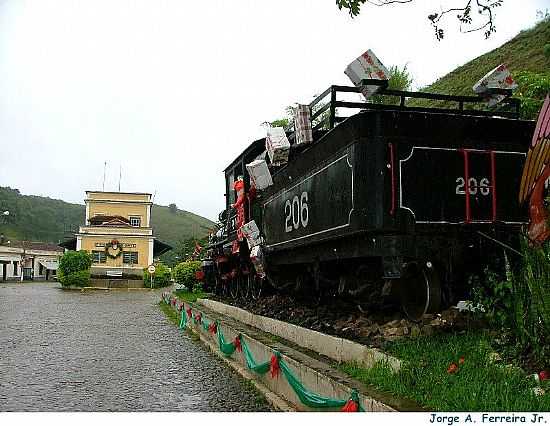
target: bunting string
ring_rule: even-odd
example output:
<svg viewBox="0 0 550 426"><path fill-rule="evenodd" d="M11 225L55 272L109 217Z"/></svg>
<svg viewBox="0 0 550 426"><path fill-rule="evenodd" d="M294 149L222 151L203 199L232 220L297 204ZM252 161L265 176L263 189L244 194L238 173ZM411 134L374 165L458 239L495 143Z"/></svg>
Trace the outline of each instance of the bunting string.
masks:
<svg viewBox="0 0 550 426"><path fill-rule="evenodd" d="M270 360L260 363L255 360L252 352L242 335L238 334L232 342L227 342L220 325L219 320L209 322L208 320L202 318L202 313L198 312L193 316L191 306L185 311L183 302L177 309L182 313L179 326L181 330L188 325L188 319L193 318L194 325L201 325L204 331L216 336L219 349L223 355L229 357L237 351L242 352L245 363L248 369L259 375L263 375L269 372L272 379L278 379L282 374L301 402L308 407L321 409L338 408L343 412L363 412L364 410L359 401L359 394L354 388L347 400L324 397L307 389L277 351L273 351ZM169 305L176 306L176 299L163 292L162 301Z"/></svg>

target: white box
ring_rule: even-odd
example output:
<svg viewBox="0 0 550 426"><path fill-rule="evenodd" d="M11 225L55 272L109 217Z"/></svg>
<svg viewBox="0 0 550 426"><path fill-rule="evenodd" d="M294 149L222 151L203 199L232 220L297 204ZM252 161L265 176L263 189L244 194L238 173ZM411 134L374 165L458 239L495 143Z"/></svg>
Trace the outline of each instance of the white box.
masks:
<svg viewBox="0 0 550 426"><path fill-rule="evenodd" d="M494 94L486 93L493 89L504 89L515 90L518 86L517 84L513 79L510 72L505 64L502 64L489 72L476 83L473 87L474 92L477 94L485 97L489 106L491 107L499 103L507 97L505 94Z"/></svg>
<svg viewBox="0 0 550 426"><path fill-rule="evenodd" d="M272 177L266 162L265 160L255 160L247 165L246 163L246 168L250 176L251 182L258 190L262 190L272 185L273 183Z"/></svg>
<svg viewBox="0 0 550 426"><path fill-rule="evenodd" d="M372 79L384 81L389 79L389 72L387 69L370 49L364 53L349 64L344 72L357 87L362 87L362 94L367 99L381 89L381 86L373 85L361 86L361 80L366 79Z"/></svg>
<svg viewBox="0 0 550 426"><path fill-rule="evenodd" d="M263 254L262 250L260 246L256 246L251 249L250 256L251 261L253 264L257 274L261 277L263 278L265 275L265 271Z"/></svg>
<svg viewBox="0 0 550 426"><path fill-rule="evenodd" d="M254 220L252 220L242 226L240 230L247 241L249 248L252 248L259 245L263 242L259 229Z"/></svg>
<svg viewBox="0 0 550 426"><path fill-rule="evenodd" d="M298 104L294 111L294 118L295 130L296 144L305 144L313 142L312 128L311 117L311 113L309 105L304 105Z"/></svg>
<svg viewBox="0 0 550 426"><path fill-rule="evenodd" d="M288 162L288 156L290 148L290 144L286 135L284 128L280 127L273 127L268 129L267 133L266 142L266 149L268 153L270 160L272 164L277 166L285 164Z"/></svg>

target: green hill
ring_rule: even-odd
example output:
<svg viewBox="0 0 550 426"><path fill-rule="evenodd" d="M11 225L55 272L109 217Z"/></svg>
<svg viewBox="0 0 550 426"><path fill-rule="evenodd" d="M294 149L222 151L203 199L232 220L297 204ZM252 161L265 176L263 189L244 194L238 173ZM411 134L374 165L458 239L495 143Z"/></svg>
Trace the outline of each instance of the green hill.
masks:
<svg viewBox="0 0 550 426"><path fill-rule="evenodd" d="M514 77L521 86L514 96L521 97L529 94L529 90L536 92L529 95L538 99L540 94L545 92L550 84L550 58L548 50L550 49L550 19L545 19L532 28L521 32L512 39L498 48L476 58L452 71L421 91L458 95L473 95L472 86L489 71L502 63L507 64ZM408 104L412 106L442 106L438 101L431 101L411 100ZM525 86L534 86L547 85L542 88Z"/></svg>
<svg viewBox="0 0 550 426"><path fill-rule="evenodd" d="M45 197L29 195L22 195L18 190L0 186L0 212L10 210L10 216L0 216L0 230L8 239L29 240L58 243L66 238L70 238L79 225L84 224L85 214L85 209L84 205L70 203ZM162 241L174 246L179 242L191 238L203 238L215 224L205 218L189 212L177 209L173 209L163 206L153 205L152 214L152 224L155 235Z"/></svg>

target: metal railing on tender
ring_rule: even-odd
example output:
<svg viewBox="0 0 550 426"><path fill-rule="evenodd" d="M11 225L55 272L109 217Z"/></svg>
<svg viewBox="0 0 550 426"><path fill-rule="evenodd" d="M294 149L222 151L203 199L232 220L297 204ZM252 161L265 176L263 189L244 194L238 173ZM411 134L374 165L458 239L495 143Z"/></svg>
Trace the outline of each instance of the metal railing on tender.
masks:
<svg viewBox="0 0 550 426"><path fill-rule="evenodd" d="M313 100L309 105L312 112L311 117L313 131L318 130L330 130L350 116L338 116L338 108L365 110L398 110L403 111L436 112L466 115L491 116L519 119L520 100L509 96L513 93L508 89L490 89L486 94L501 94L508 96L498 106L490 109L486 105L486 98L479 96L451 95L434 93L394 90L388 88L388 80L362 80L362 85L357 87L336 85L331 86ZM376 85L381 87L375 96L376 102L372 99L359 101L342 100L340 95L345 93L350 94L360 94L363 86L369 86ZM441 102L440 106L432 106L410 105L410 100L422 99ZM286 130L290 132L289 139L294 140L294 125ZM390 100L392 103L383 103Z"/></svg>

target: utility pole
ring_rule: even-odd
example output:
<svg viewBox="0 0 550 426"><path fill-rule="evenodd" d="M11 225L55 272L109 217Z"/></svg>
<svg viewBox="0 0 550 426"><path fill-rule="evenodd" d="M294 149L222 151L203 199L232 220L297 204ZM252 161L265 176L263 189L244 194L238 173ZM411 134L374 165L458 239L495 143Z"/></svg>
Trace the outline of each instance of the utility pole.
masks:
<svg viewBox="0 0 550 426"><path fill-rule="evenodd" d="M107 163L105 160L104 165L104 173L103 178L102 191L106 190L105 189L105 185L106 171L106 167Z"/></svg>

